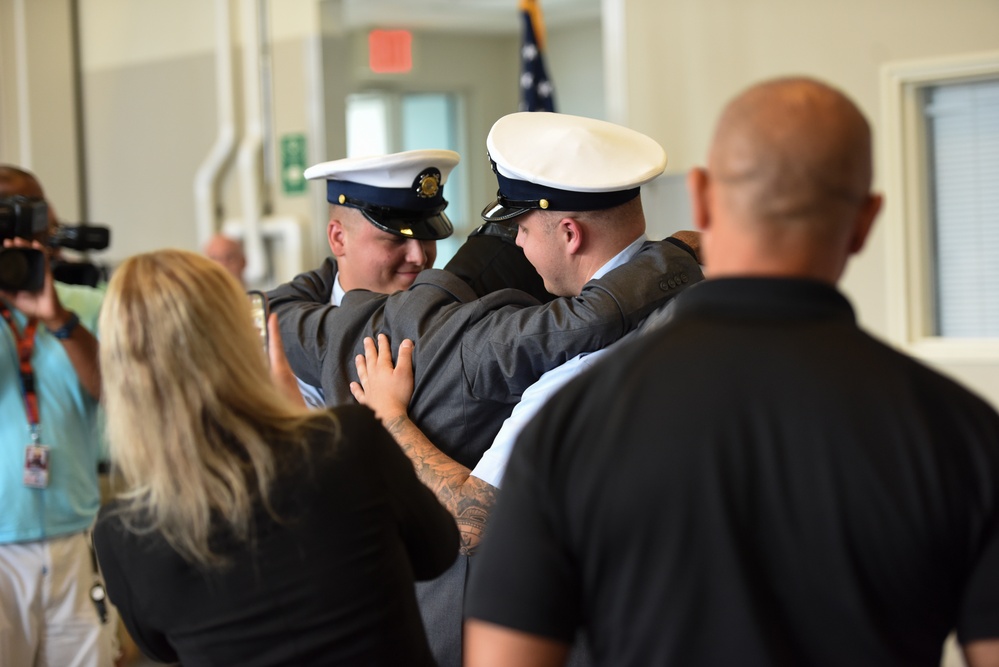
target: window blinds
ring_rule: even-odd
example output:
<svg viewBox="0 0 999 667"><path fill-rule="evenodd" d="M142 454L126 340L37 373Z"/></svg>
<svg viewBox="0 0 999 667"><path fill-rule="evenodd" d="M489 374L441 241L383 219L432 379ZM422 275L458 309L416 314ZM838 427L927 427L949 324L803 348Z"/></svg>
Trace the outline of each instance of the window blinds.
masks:
<svg viewBox="0 0 999 667"><path fill-rule="evenodd" d="M931 215L932 253L934 269L934 306L936 335L947 337L999 337L999 80L948 84L927 88L924 109L927 129Z"/></svg>

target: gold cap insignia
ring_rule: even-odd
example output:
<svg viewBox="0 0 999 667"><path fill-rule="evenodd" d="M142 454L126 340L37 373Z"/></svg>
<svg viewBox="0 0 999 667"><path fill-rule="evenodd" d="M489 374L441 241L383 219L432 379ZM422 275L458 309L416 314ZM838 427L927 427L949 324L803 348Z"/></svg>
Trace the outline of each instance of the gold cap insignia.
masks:
<svg viewBox="0 0 999 667"><path fill-rule="evenodd" d="M416 193L419 198L426 199L434 198L439 194L441 187L441 173L435 168L429 168L421 173L416 179L414 183Z"/></svg>

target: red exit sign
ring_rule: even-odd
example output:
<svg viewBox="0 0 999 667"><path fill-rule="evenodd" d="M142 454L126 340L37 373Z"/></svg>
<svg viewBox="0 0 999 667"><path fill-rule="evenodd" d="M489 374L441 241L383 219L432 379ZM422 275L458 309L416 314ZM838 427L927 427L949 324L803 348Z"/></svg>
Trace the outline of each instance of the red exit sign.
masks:
<svg viewBox="0 0 999 667"><path fill-rule="evenodd" d="M412 70L412 34L406 30L372 30L369 34L369 66L372 71L378 73L404 73Z"/></svg>

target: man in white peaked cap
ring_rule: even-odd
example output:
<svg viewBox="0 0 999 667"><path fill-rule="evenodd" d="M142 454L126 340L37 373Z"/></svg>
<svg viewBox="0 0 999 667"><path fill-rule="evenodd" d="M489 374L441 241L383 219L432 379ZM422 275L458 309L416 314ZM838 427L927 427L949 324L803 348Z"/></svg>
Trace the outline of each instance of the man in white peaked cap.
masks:
<svg viewBox="0 0 999 667"><path fill-rule="evenodd" d="M307 169L304 175L308 180L325 180L330 213L327 225L327 238L335 263L335 275L329 295L323 295L322 302L338 306L346 290L361 289L387 294L408 288L422 270L432 267L437 256L436 241L451 236L453 227L445 212L444 186L450 173L460 161L459 154L451 150L422 149L390 154L348 158L320 163ZM321 407L326 403L322 388L305 383L299 378L299 387L307 403L313 407Z"/></svg>
<svg viewBox="0 0 999 667"><path fill-rule="evenodd" d="M327 233L330 248L338 263L337 294L356 288L388 293L408 288L422 269L431 268L436 257L436 241L450 236L454 229L445 212L444 186L450 173L459 162L459 154L448 150L414 150L389 155L342 159L314 165L304 172L307 179L326 179L330 212Z"/></svg>
<svg viewBox="0 0 999 667"><path fill-rule="evenodd" d="M409 424L422 430L429 448L404 446L424 482L446 503L462 528L464 555L474 551L495 489L489 485L464 482L523 392L546 371L583 352L603 348L635 327L653 310L702 277L694 256L674 243L646 243L639 187L662 173L667 159L661 147L648 137L613 124L573 116L540 114L515 114L500 120L490 135L489 147L500 186L498 200L483 213L486 233L515 239L550 291L567 297L542 306L517 291L499 290L476 301L462 281L444 271L424 271L408 291L381 298L366 294L348 294L338 310L310 305L308 291L323 277L312 274L274 292L272 302L281 319L292 367L321 380L328 399L334 393L343 401L355 374L353 356L364 352L364 338L383 333L396 344L411 339L415 372ZM433 596L421 595L421 605L435 656L442 665L460 664L460 623L466 559L462 558L444 582L437 580Z"/></svg>

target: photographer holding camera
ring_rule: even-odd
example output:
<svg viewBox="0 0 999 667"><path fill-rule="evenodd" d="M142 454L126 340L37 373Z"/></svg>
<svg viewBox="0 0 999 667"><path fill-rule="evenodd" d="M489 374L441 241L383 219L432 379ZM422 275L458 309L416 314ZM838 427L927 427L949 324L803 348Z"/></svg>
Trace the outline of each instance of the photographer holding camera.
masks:
<svg viewBox="0 0 999 667"><path fill-rule="evenodd" d="M103 591L92 557L87 534L100 505L97 468L101 453L97 408L101 385L95 329L103 292L92 287L59 283L54 281L45 246L55 225L36 177L9 164L0 167L0 316L0 503L0 665L112 665L113 624L107 622Z"/></svg>

